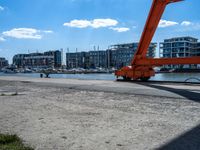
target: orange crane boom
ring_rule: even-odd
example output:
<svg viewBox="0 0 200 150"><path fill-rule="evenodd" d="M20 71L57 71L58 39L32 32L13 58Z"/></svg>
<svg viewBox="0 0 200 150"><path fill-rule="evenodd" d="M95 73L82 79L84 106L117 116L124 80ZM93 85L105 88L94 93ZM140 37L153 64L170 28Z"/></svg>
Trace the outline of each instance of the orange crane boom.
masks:
<svg viewBox="0 0 200 150"><path fill-rule="evenodd" d="M147 52L150 44L157 28L160 20L165 9L168 4L178 2L183 0L153 0L153 4L152 5L145 25L139 44L136 52L131 62L131 66L126 66L116 71L115 74L118 77L122 77L126 80L134 79L140 79L144 81L147 81L150 77L155 75L155 70L154 72L153 67L160 66L168 64L200 64L200 57L180 58L156 58L158 59L151 58L147 58Z"/></svg>

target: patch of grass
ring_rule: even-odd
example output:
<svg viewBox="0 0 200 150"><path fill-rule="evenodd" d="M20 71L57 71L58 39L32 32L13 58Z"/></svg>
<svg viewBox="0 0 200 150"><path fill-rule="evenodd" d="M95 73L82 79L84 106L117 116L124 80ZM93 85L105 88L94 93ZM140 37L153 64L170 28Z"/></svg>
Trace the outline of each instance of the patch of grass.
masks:
<svg viewBox="0 0 200 150"><path fill-rule="evenodd" d="M11 96L17 96L18 94L18 92L14 92L16 93L11 94Z"/></svg>
<svg viewBox="0 0 200 150"><path fill-rule="evenodd" d="M0 150L35 150L32 148L24 146L21 139L16 135L10 135L0 134Z"/></svg>
<svg viewBox="0 0 200 150"><path fill-rule="evenodd" d="M0 96L5 96L5 94L3 92Z"/></svg>
<svg viewBox="0 0 200 150"><path fill-rule="evenodd" d="M17 96L18 94L18 92L13 93L9 94L1 93L0 96Z"/></svg>

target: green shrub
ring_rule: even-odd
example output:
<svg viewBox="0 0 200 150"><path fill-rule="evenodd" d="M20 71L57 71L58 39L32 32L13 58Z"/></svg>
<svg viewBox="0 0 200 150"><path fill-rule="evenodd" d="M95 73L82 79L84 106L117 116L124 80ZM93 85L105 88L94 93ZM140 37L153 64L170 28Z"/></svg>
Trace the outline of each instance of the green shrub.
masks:
<svg viewBox="0 0 200 150"><path fill-rule="evenodd" d="M16 135L10 135L0 134L0 150L33 150L33 148L28 147L24 146L21 139Z"/></svg>

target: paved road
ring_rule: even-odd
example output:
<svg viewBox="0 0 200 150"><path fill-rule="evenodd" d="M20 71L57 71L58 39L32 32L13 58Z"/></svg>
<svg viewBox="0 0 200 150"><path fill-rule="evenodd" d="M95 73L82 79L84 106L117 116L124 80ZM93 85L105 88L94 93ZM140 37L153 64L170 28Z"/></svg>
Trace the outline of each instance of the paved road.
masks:
<svg viewBox="0 0 200 150"><path fill-rule="evenodd" d="M41 86L52 85L50 86L64 87L72 89L83 90L95 91L110 92L126 94L142 95L147 96L165 97L172 98L180 98L192 100L196 101L200 101L200 84L175 83L149 82L130 82L114 81L92 80L88 80L66 79L48 79L44 78L40 79L24 77L11 77L1 76L0 80L15 81L30 82L40 84Z"/></svg>
<svg viewBox="0 0 200 150"><path fill-rule="evenodd" d="M25 142L33 147L37 150L44 150L48 149L59 150L132 150L163 149L200 150L200 105L199 101L200 97L200 85L192 85L165 83L155 83L103 81L86 80L52 79L41 79L18 77L0 77L0 132L5 133L13 133L19 135ZM11 95L17 91L19 95ZM7 96L1 94L7 94Z"/></svg>

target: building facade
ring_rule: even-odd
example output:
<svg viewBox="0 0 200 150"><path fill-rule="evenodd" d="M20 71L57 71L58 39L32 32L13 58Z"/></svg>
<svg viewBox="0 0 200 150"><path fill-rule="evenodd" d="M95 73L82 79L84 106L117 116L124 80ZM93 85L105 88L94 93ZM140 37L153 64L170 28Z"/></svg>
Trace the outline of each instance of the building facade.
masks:
<svg viewBox="0 0 200 150"><path fill-rule="evenodd" d="M98 68L96 67L101 68L107 68L107 51L99 50L101 51L90 51L89 54L89 67L92 68Z"/></svg>
<svg viewBox="0 0 200 150"><path fill-rule="evenodd" d="M66 65L68 69L77 68L83 68L87 69L92 68L107 68L107 51L99 50L101 51L96 51L82 52L70 53L66 53Z"/></svg>
<svg viewBox="0 0 200 150"><path fill-rule="evenodd" d="M8 60L4 59L6 58L0 57L0 69L5 67L8 66Z"/></svg>
<svg viewBox="0 0 200 150"><path fill-rule="evenodd" d="M75 68L120 68L124 66L130 65L130 63L137 49L138 45L138 43L129 43L127 44L119 44L110 46L110 48L106 50L102 50L85 52L67 53L66 54L66 64L68 69ZM152 42L149 48L147 56L150 57L155 57L155 52L157 44Z"/></svg>
<svg viewBox="0 0 200 150"><path fill-rule="evenodd" d="M22 54L18 54L13 57L13 64L17 66L18 67L26 67L33 68L37 67L42 68L54 67L56 68L61 67L62 63L61 60L61 51L57 50L55 51L49 51L42 53L38 53Z"/></svg>
<svg viewBox="0 0 200 150"><path fill-rule="evenodd" d="M130 65L132 59L137 49L139 43L129 43L125 44L121 44L113 45L110 47L110 65L108 66L116 68L121 68L121 67ZM153 58L155 57L155 53L157 45L156 43L151 43L148 50L147 55L147 57Z"/></svg>
<svg viewBox="0 0 200 150"><path fill-rule="evenodd" d="M87 53L85 52L77 52L75 53L67 53L66 56L66 64L67 68L87 68L86 65L87 65L86 61L88 60L85 60L90 58L87 57Z"/></svg>
<svg viewBox="0 0 200 150"><path fill-rule="evenodd" d="M165 39L164 42L163 42L159 44L160 57L163 58L178 58L182 57L183 58L185 57L200 56L200 42L198 42L198 39L191 37L176 37L178 38ZM197 65L165 65L165 67L170 68L177 68L184 67L188 68L197 67Z"/></svg>

